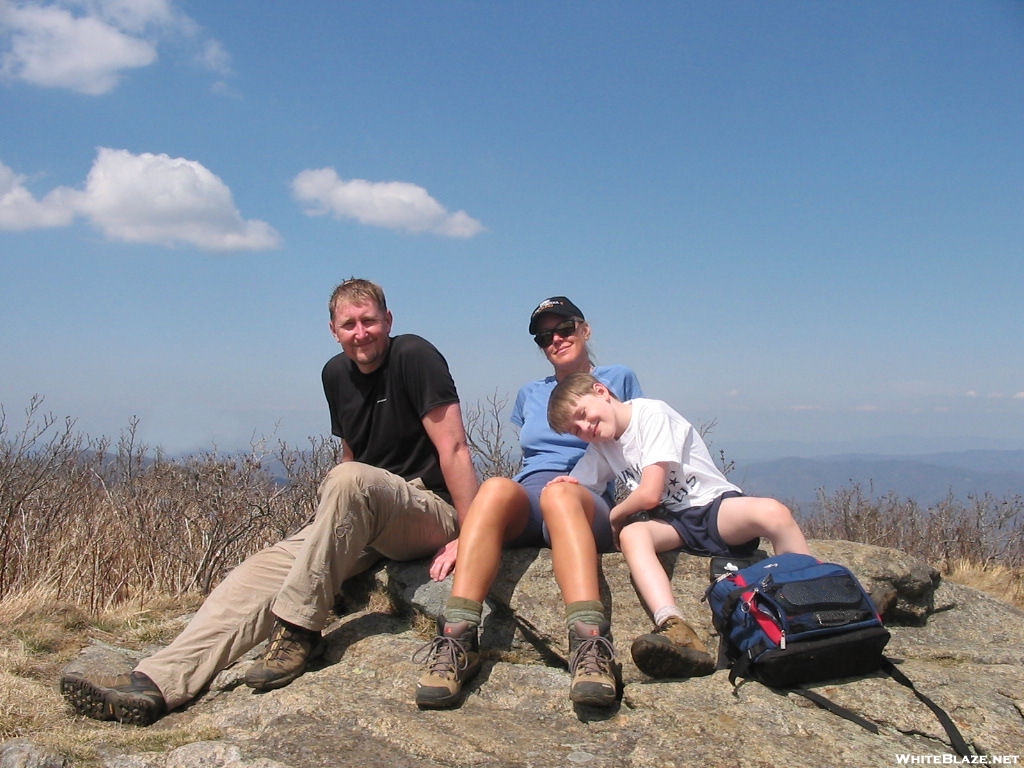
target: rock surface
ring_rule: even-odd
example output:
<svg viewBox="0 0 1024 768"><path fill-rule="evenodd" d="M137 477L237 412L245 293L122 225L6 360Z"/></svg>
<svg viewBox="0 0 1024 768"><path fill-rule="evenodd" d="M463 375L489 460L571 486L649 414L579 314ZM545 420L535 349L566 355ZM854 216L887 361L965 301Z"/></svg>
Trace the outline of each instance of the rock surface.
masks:
<svg viewBox="0 0 1024 768"><path fill-rule="evenodd" d="M632 637L649 630L650 623L633 589L621 554L603 555L602 583L623 668L624 690L620 705L609 711L575 708L567 698L568 675L563 666L567 648L561 601L553 576L549 550L509 550L487 607L481 641L486 661L459 709L420 712L411 701L420 669L410 658L426 640L405 617L370 610L361 604L359 584L345 588L351 612L327 628L324 656L289 687L259 695L238 684L248 659L222 672L202 698L151 726L147 731L175 728L220 735L163 752L100 750L105 768L259 768L501 766L638 766L896 766L900 756L926 756L932 764L950 760L952 752L938 720L908 689L881 675L814 686L821 693L879 724L880 734L871 733L798 697L748 682L734 692L726 672L684 681L646 680L628 657ZM970 589L942 581L928 565L896 551L844 542L813 541L816 556L852 567L883 609L893 635L886 652L914 682L950 714L971 746L984 755L1024 757L1024 612ZM442 610L451 584L429 582L426 562L390 564L363 580L386 584L396 606L433 618ZM708 560L673 553L663 557L682 609L712 650L717 646L703 594L708 581ZM134 659L123 650L95 643L70 665L79 670L129 668ZM56 765L19 739L0 746L1 768L28 766L18 755L33 755L31 765ZM114 730L123 726L89 722L82 727Z"/></svg>

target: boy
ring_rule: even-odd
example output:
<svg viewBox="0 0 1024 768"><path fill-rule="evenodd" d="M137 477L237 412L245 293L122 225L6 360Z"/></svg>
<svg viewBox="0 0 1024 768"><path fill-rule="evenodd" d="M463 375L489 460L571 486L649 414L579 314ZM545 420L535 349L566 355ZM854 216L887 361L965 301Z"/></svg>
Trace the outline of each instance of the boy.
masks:
<svg viewBox="0 0 1024 768"><path fill-rule="evenodd" d="M671 583L656 554L679 548L701 556L726 555L741 557L752 554L763 535L770 540L776 553L791 552L809 553L806 540L787 507L772 499L747 497L717 469L702 438L687 420L662 401L642 398L621 402L601 383L587 373L568 376L552 391L547 414L553 430L577 436L589 444L586 452L569 475L553 479L599 489L615 477L629 489L629 494L610 511L611 524L640 595L657 628L635 640L630 651L638 668L652 677L687 677L712 673L715 665L702 641L684 620L671 591Z"/></svg>

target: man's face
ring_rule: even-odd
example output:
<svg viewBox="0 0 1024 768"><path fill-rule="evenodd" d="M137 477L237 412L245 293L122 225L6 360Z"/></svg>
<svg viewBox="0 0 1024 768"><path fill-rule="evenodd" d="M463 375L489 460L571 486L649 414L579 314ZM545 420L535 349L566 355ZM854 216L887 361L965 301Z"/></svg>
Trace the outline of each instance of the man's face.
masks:
<svg viewBox="0 0 1024 768"><path fill-rule="evenodd" d="M392 320L391 311L383 312L376 302L367 300L359 303L340 303L335 306L330 326L332 334L341 345L346 356L355 363L361 372L369 373L375 370L383 363L388 349Z"/></svg>

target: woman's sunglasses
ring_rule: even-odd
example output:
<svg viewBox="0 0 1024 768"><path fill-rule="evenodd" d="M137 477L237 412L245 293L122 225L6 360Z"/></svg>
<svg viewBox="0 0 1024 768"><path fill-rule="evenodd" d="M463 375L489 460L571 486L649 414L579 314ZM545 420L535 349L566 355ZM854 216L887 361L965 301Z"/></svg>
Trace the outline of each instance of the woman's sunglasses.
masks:
<svg viewBox="0 0 1024 768"><path fill-rule="evenodd" d="M543 349L550 345L556 335L564 339L569 337L575 334L577 327L577 322L571 319L563 322L546 331L542 331L533 336L534 340L539 347Z"/></svg>

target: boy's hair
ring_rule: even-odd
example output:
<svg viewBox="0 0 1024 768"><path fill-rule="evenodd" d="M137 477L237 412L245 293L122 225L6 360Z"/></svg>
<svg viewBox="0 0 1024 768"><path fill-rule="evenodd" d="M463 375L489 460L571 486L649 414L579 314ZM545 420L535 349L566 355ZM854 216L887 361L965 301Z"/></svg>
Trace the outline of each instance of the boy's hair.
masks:
<svg viewBox="0 0 1024 768"><path fill-rule="evenodd" d="M386 300L382 287L368 280L353 277L344 281L334 289L329 302L329 313L333 321L335 308L341 303L356 304L368 301L375 302L383 313L387 312Z"/></svg>
<svg viewBox="0 0 1024 768"><path fill-rule="evenodd" d="M560 433L570 433L571 429L575 407L580 398L589 394L594 394L594 384L600 384L606 386L590 373L575 373L569 375L558 384L552 392L549 399L547 411L548 422L552 429ZM614 397L614 393L609 393Z"/></svg>

